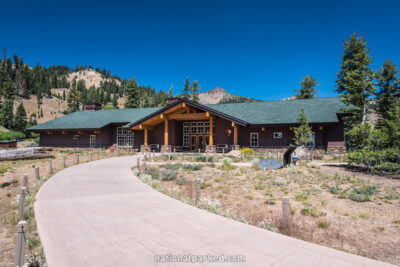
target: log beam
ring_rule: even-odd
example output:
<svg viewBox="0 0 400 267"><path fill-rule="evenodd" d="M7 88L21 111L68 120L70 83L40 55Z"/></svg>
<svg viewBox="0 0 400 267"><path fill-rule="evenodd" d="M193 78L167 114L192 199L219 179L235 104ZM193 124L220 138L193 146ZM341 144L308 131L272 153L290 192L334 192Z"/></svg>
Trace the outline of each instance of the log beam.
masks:
<svg viewBox="0 0 400 267"><path fill-rule="evenodd" d="M173 120L205 120L209 118L209 117L206 116L206 113L188 113L184 114L172 114L168 115L168 119Z"/></svg>

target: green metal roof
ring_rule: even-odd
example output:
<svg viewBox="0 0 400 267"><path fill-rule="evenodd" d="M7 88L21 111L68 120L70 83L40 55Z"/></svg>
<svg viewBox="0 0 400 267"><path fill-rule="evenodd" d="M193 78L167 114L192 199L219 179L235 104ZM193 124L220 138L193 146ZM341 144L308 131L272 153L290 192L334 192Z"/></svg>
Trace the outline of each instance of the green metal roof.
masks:
<svg viewBox="0 0 400 267"><path fill-rule="evenodd" d="M306 99L271 101L244 103L213 104L205 105L210 110L216 111L250 124L290 124L295 123L301 108L304 108L310 123L323 123L338 122L337 114L342 113L342 109L348 107L338 98L317 98L315 99ZM92 112L79 111L32 127L28 129L32 131L49 130L88 129L100 129L111 123L134 123L153 113L162 112L162 110L167 108L156 108L123 109L119 110L103 110ZM195 105L203 106L201 104L192 103ZM193 102L184 100L190 104Z"/></svg>
<svg viewBox="0 0 400 267"><path fill-rule="evenodd" d="M247 122L250 124L286 124L295 123L302 107L305 111L310 123L334 122L338 122L337 113L342 113L341 109L347 106L337 98L333 97L331 98L300 99L292 100L264 101L265 102L238 103L205 105L208 107L231 116Z"/></svg>
<svg viewBox="0 0 400 267"><path fill-rule="evenodd" d="M156 108L150 108L128 109L102 110L89 112L83 111L78 111L56 119L31 127L27 130L35 131L46 130L56 130L79 129L100 129L107 125L111 123L126 123L138 120L160 109L160 107Z"/></svg>

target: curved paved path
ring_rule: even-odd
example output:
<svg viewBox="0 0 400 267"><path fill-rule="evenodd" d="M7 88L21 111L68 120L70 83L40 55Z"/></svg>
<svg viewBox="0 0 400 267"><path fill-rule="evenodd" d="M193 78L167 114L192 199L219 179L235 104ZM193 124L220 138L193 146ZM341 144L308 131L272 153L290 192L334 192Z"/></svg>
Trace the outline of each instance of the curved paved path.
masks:
<svg viewBox="0 0 400 267"><path fill-rule="evenodd" d="M246 255L247 263L204 263L195 265L218 266L387 266L387 264L316 245L247 225L189 206L156 191L133 176L130 167L136 164L136 156L129 156L96 161L71 167L60 172L46 182L39 191L35 205L35 212L39 231L49 267L110 266L194 266L190 263L154 263L154 255L176 254L180 255L188 253L195 255L219 254L230 255Z"/></svg>

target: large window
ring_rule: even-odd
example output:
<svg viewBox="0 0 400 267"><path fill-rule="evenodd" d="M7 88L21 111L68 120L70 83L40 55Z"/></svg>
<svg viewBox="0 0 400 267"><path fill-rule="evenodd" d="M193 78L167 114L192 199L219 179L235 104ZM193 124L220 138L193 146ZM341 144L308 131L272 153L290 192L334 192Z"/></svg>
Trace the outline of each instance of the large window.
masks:
<svg viewBox="0 0 400 267"><path fill-rule="evenodd" d="M259 134L257 133L250 133L250 147L258 147L259 145Z"/></svg>
<svg viewBox="0 0 400 267"><path fill-rule="evenodd" d="M134 145L134 133L131 131L127 129L121 128L123 127L118 127L117 130L117 146L122 147L133 147Z"/></svg>
<svg viewBox="0 0 400 267"><path fill-rule="evenodd" d="M96 145L96 135L90 135L90 147L95 147Z"/></svg>

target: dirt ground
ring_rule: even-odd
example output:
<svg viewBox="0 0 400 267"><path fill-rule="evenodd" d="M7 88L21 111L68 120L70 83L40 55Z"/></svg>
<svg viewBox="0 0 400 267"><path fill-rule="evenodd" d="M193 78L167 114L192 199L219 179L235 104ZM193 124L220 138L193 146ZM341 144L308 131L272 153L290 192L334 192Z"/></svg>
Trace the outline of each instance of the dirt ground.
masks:
<svg viewBox="0 0 400 267"><path fill-rule="evenodd" d="M305 166L290 167L277 170L261 170L250 167L223 167L212 164L205 165L199 170L183 170L182 166L176 170L177 174L175 179L167 181L160 181L163 187L173 191L179 191L181 196L185 198L194 198L195 192L193 181L196 177L201 179L201 197L210 199L219 203L223 209L232 213L251 224L326 246L394 264L400 265L400 179L395 179L358 172L339 165L327 166L313 162ZM289 196L291 204L291 227L289 231L281 229L282 204L281 200L283 196ZM160 167L148 167L156 171ZM167 163L174 164L180 165L177 161Z"/></svg>
<svg viewBox="0 0 400 267"><path fill-rule="evenodd" d="M0 176L10 177L18 179L18 183L7 186L0 189L0 267L13 266L15 250L16 227L18 219L18 211L15 203L18 198L23 181L23 175L28 173L28 188L33 188L35 184L35 167L39 167L41 178L49 176L49 159L40 159L38 160L30 160L4 161L0 162L0 170L5 173ZM76 155L79 154L79 162L81 163L89 161L90 156L88 151L81 151L70 149L60 149L50 152L56 157L52 159L53 174L62 169L63 169L63 155L66 155L66 166L76 165ZM32 238L29 238L26 250L26 254L32 255L41 253L41 247L39 238L36 232L36 225L34 221L34 215L29 224L30 229L28 229L29 233ZM93 150L93 160L102 158L102 154L100 150ZM110 157L117 155L110 152L105 152L105 157Z"/></svg>

